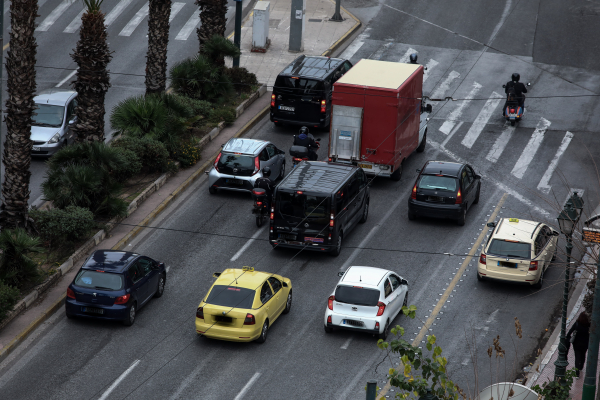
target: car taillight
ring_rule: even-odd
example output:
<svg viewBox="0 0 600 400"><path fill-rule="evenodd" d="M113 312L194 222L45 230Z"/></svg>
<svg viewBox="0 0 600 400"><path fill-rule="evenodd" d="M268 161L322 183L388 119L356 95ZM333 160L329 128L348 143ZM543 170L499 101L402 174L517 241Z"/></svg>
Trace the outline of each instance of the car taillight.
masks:
<svg viewBox="0 0 600 400"><path fill-rule="evenodd" d="M534 271L538 269L538 261L532 261L530 262L529 271Z"/></svg>
<svg viewBox="0 0 600 400"><path fill-rule="evenodd" d="M510 113L514 113L515 111L515 109L510 109Z"/></svg>
<svg viewBox="0 0 600 400"><path fill-rule="evenodd" d="M258 156L256 157L255 158L255 168L253 172L253 175L257 173L260 169L260 163L259 156Z"/></svg>
<svg viewBox="0 0 600 400"><path fill-rule="evenodd" d="M328 309L333 310L333 302L335 298L333 295L328 298Z"/></svg>
<svg viewBox="0 0 600 400"><path fill-rule="evenodd" d="M332 227L334 226L334 220L335 222L334 215L332 212L330 215L330 221L329 226Z"/></svg>
<svg viewBox="0 0 600 400"><path fill-rule="evenodd" d="M457 195L456 199L455 204L462 204L462 195L460 189L459 189L457 193Z"/></svg>
<svg viewBox="0 0 600 400"><path fill-rule="evenodd" d="M274 220L274 214L272 211L270 214L270 220Z"/></svg>
<svg viewBox="0 0 600 400"><path fill-rule="evenodd" d="M260 206L261 204L262 206L262 202L260 201L256 201L256 205Z"/></svg>
<svg viewBox="0 0 600 400"><path fill-rule="evenodd" d="M479 263L486 265L486 256L483 252L480 256Z"/></svg>
<svg viewBox="0 0 600 400"><path fill-rule="evenodd" d="M276 97L275 94L272 94L271 97L271 101L270 105L271 107L275 107L275 101Z"/></svg>
<svg viewBox="0 0 600 400"><path fill-rule="evenodd" d="M327 317L327 322L328 324L332 324L332 317L330 316Z"/></svg>
<svg viewBox="0 0 600 400"><path fill-rule="evenodd" d="M386 305L384 303L380 302L377 303L378 309L377 316L381 316L384 313Z"/></svg>
<svg viewBox="0 0 600 400"><path fill-rule="evenodd" d="M325 113L326 111L326 100L321 100L321 110L320 108L321 113Z"/></svg>
<svg viewBox="0 0 600 400"><path fill-rule="evenodd" d="M411 195L411 199L412 199L416 200L417 196L417 185L415 182L415 184L412 191Z"/></svg>
<svg viewBox="0 0 600 400"><path fill-rule="evenodd" d="M130 294L127 294L116 298L114 304L126 304L130 297Z"/></svg>
<svg viewBox="0 0 600 400"><path fill-rule="evenodd" d="M70 288L67 288L67 297L70 298L74 299L76 298L75 295L74 291Z"/></svg>
<svg viewBox="0 0 600 400"><path fill-rule="evenodd" d="M196 317L200 319L204 319L203 307L199 307L197 308Z"/></svg>
<svg viewBox="0 0 600 400"><path fill-rule="evenodd" d="M218 167L218 163L221 157L222 153L220 152L215 160L214 165L215 171L216 169L218 173L219 172Z"/></svg>
<svg viewBox="0 0 600 400"><path fill-rule="evenodd" d="M251 314L248 313L245 318L244 323L244 325L255 325L256 321L255 320L255 316Z"/></svg>

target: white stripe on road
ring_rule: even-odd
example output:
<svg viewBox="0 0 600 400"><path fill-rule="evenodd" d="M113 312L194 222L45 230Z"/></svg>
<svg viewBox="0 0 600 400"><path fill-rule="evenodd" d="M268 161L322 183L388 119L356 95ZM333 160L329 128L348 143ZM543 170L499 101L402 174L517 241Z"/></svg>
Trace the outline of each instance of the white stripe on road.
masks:
<svg viewBox="0 0 600 400"><path fill-rule="evenodd" d="M500 95L495 92L493 92L490 98L486 102L482 109L464 138L463 137L462 143L464 146L470 149L473 145L487 124L490 118L495 111L495 110L502 99Z"/></svg>
<svg viewBox="0 0 600 400"><path fill-rule="evenodd" d="M105 18L105 24L107 27L111 25L132 1L133 0L120 0L118 3Z"/></svg>
<svg viewBox="0 0 600 400"><path fill-rule="evenodd" d="M571 132L567 131L557 151L548 168L541 179L538 185L537 189L541 191L546 194L548 194L551 188L549 182L554 172L561 157L566 150L570 143L574 135Z"/></svg>
<svg viewBox="0 0 600 400"><path fill-rule="evenodd" d="M63 33L73 33L77 31L80 27L82 22L82 15L86 10L84 7L84 9L79 12L79 13L72 21L64 30Z"/></svg>
<svg viewBox="0 0 600 400"><path fill-rule="evenodd" d="M441 146L444 147L445 147L450 140L451 140L454 135L460 128L463 124L465 122L461 121L447 136L445 140L442 142Z"/></svg>
<svg viewBox="0 0 600 400"><path fill-rule="evenodd" d="M185 398L188 396L181 396L184 390L197 379L197 377L201 372L208 362L213 358L217 351L214 349L207 355L205 354L199 361L197 366L190 375L185 378L176 391L172 396L171 394L170 400L176 400L180 398Z"/></svg>
<svg viewBox="0 0 600 400"><path fill-rule="evenodd" d="M439 63L435 60L431 59L432 60L429 60L425 67L423 82L425 82L431 73L431 70L435 68Z"/></svg>
<svg viewBox="0 0 600 400"><path fill-rule="evenodd" d="M172 4L170 16L169 21L170 24L175 17L181 10L184 7L185 3L177 2L176 2Z"/></svg>
<svg viewBox="0 0 600 400"><path fill-rule="evenodd" d="M514 132L515 127L507 123L506 127L501 134L497 139L487 156L487 160L493 163L497 162L501 155L511 138Z"/></svg>
<svg viewBox="0 0 600 400"><path fill-rule="evenodd" d="M193 31L198 25L200 23L200 19L199 12L196 10L191 16L183 27L175 38L175 40L187 40Z"/></svg>
<svg viewBox="0 0 600 400"><path fill-rule="evenodd" d="M398 62L403 63L408 63L410 60L410 55L417 52L415 49L411 48L409 48L404 55L400 58Z"/></svg>
<svg viewBox="0 0 600 400"><path fill-rule="evenodd" d="M465 98L465 100L461 100L459 105L450 114L447 119L440 128L440 131L447 134L451 131L456 124L458 119L460 118L462 114L464 109L470 104L471 99L475 97L482 86L478 83L474 82L471 90Z"/></svg>
<svg viewBox="0 0 600 400"><path fill-rule="evenodd" d="M127 24L119 34L119 36L130 36L133 32L139 25L149 13L149 3L147 2L135 15Z"/></svg>
<svg viewBox="0 0 600 400"><path fill-rule="evenodd" d="M262 374L258 372L253 375L253 376L248 382L242 389L234 399L235 400L241 400L260 376Z"/></svg>
<svg viewBox="0 0 600 400"><path fill-rule="evenodd" d="M431 96L433 98L443 98L446 92L449 88L453 81L459 77L460 77L460 73L459 73L455 71L451 71L447 77L439 86L433 93Z"/></svg>
<svg viewBox="0 0 600 400"><path fill-rule="evenodd" d="M68 75L68 76L58 83L55 87L60 87L66 82L69 80L76 74L77 70L77 69L73 71Z"/></svg>
<svg viewBox="0 0 600 400"><path fill-rule="evenodd" d="M369 55L369 59L376 60L380 60L382 57L384 52L395 43L391 42L387 42L379 47L370 57Z"/></svg>
<svg viewBox="0 0 600 400"><path fill-rule="evenodd" d="M119 376L107 390L103 394L99 399L100 400L105 400L111 393L130 372L140 363L140 360L136 360L128 369Z"/></svg>
<svg viewBox="0 0 600 400"><path fill-rule="evenodd" d="M44 20L35 30L38 31L47 31L66 10L66 9L77 0L63 0Z"/></svg>
<svg viewBox="0 0 600 400"><path fill-rule="evenodd" d="M371 28L367 28L364 32L359 35L344 51L339 57L343 59L350 60L359 49L363 46L364 42L371 35L367 32Z"/></svg>
<svg viewBox="0 0 600 400"><path fill-rule="evenodd" d="M266 226L257 231L244 245L241 249L236 252L234 256L229 260L231 261L236 261L243 253L256 239L264 230Z"/></svg>
<svg viewBox="0 0 600 400"><path fill-rule="evenodd" d="M543 140L545 132L551 124L551 122L542 117L539 122L529 141L511 172L512 175L520 179L522 178L532 160L540 146Z"/></svg>
<svg viewBox="0 0 600 400"><path fill-rule="evenodd" d="M350 337L340 348L345 350L346 349L348 348L352 340L352 337Z"/></svg>

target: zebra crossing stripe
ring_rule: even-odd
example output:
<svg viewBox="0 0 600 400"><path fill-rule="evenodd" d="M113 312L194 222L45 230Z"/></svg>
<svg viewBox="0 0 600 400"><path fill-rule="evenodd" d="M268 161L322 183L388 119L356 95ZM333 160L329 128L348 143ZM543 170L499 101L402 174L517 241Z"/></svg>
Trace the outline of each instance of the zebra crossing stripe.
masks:
<svg viewBox="0 0 600 400"><path fill-rule="evenodd" d="M136 14L127 24L119 34L119 36L130 36L148 14L149 12L149 3L147 2Z"/></svg>
<svg viewBox="0 0 600 400"><path fill-rule="evenodd" d="M184 7L185 3L179 2L174 2L176 3L172 3L171 11L169 21L169 23L171 23L175 17L181 10Z"/></svg>
<svg viewBox="0 0 600 400"><path fill-rule="evenodd" d="M570 143L574 135L571 132L567 131L557 151L548 168L545 172L538 185L536 188L546 194L548 194L551 188L549 182L556 168L559 161L563 154L566 150Z"/></svg>
<svg viewBox="0 0 600 400"><path fill-rule="evenodd" d="M495 142L492 148L488 154L486 158L489 161L493 163L497 162L509 141L514 133L515 127L507 123L504 130Z"/></svg>
<svg viewBox="0 0 600 400"><path fill-rule="evenodd" d="M539 122L529 141L511 172L512 175L520 179L522 178L532 160L540 146L544 138L544 135L546 131L551 124L551 122L542 117Z"/></svg>
<svg viewBox="0 0 600 400"><path fill-rule="evenodd" d="M435 60L431 59L432 60L429 60L425 67L423 82L425 82L430 75L431 74L431 70L435 68L439 63Z"/></svg>
<svg viewBox="0 0 600 400"><path fill-rule="evenodd" d="M192 32L200 22L200 19L199 12L194 12L190 17L184 26L175 38L175 40L187 40L189 36L190 36Z"/></svg>
<svg viewBox="0 0 600 400"><path fill-rule="evenodd" d="M63 0L44 20L36 29L36 31L47 31L66 10L66 9L77 0Z"/></svg>
<svg viewBox="0 0 600 400"><path fill-rule="evenodd" d="M431 97L434 98L440 98L444 97L445 94L454 80L461 76L459 72L453 71L452 70L446 78L433 93Z"/></svg>
<svg viewBox="0 0 600 400"><path fill-rule="evenodd" d="M80 27L82 22L82 16L86 9L84 8L72 21L64 30L63 32L66 33L73 33L77 31Z"/></svg>
<svg viewBox="0 0 600 400"><path fill-rule="evenodd" d="M116 20L132 1L133 0L120 0L116 6L112 9L105 19L105 24L107 27L109 26Z"/></svg>
<svg viewBox="0 0 600 400"><path fill-rule="evenodd" d="M440 128L440 131L447 135L451 131L462 114L463 110L467 107L471 100L476 96L482 85L476 82L474 82L471 90L464 100L460 101L460 103L450 114L447 119Z"/></svg>
<svg viewBox="0 0 600 400"><path fill-rule="evenodd" d="M410 55L417 52L415 49L411 48L409 48L404 55L400 58L398 62L403 63L408 63L410 59Z"/></svg>
<svg viewBox="0 0 600 400"><path fill-rule="evenodd" d="M369 58L369 59L376 60L380 60L382 57L384 52L395 43L391 42L387 42L378 48Z"/></svg>
<svg viewBox="0 0 600 400"><path fill-rule="evenodd" d="M487 124L490 118L494 112L501 100L501 96L497 93L493 92L490 98L488 99L462 141L462 145L470 149L473 145Z"/></svg>
<svg viewBox="0 0 600 400"><path fill-rule="evenodd" d="M340 56L340 58L350 60L359 49L363 46L364 42L370 35L366 32L371 28L367 28L364 32L359 35L344 51Z"/></svg>

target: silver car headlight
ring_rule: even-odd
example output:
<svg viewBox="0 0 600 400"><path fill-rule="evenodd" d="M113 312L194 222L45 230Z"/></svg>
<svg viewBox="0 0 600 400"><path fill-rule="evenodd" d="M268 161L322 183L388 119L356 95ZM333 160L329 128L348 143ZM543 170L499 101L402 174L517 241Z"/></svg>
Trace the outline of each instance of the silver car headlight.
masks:
<svg viewBox="0 0 600 400"><path fill-rule="evenodd" d="M60 139L60 132L58 132L46 143L51 144L53 144L58 142Z"/></svg>

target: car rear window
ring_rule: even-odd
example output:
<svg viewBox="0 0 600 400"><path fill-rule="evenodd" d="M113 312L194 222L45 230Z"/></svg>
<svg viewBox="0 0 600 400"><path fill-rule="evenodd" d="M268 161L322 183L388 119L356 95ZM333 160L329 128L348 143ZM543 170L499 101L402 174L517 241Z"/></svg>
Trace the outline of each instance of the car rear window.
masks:
<svg viewBox="0 0 600 400"><path fill-rule="evenodd" d="M307 218L325 218L329 217L329 197L308 195L296 192L291 193L287 192L279 192L277 203L281 214L288 217Z"/></svg>
<svg viewBox="0 0 600 400"><path fill-rule="evenodd" d="M488 248L487 253L491 255L495 255L507 257L526 258L531 258L531 245L527 243L497 239L493 239L490 244Z"/></svg>
<svg viewBox="0 0 600 400"><path fill-rule="evenodd" d="M422 175L422 176L418 184L418 188L423 189L442 190L455 192L458 186L458 182L456 178L449 177L445 176L429 175Z"/></svg>
<svg viewBox="0 0 600 400"><path fill-rule="evenodd" d="M255 167L255 162L253 157L249 155L244 155L232 153L222 152L217 166L219 170L223 169L223 172L227 173L231 173L233 168L237 168L239 172L253 172Z"/></svg>
<svg viewBox="0 0 600 400"><path fill-rule="evenodd" d="M81 270L76 277L74 284L81 287L91 288L105 290L119 290L123 288L123 278L121 274L112 273L90 270Z"/></svg>
<svg viewBox="0 0 600 400"><path fill-rule="evenodd" d="M255 290L244 288L221 285L214 285L206 301L206 303L219 306L240 308L247 309L251 309L254 300Z"/></svg>
<svg viewBox="0 0 600 400"><path fill-rule="evenodd" d="M336 289L334 297L336 301L344 303L365 306L376 306L379 301L380 294L379 290L352 286L339 285Z"/></svg>
<svg viewBox="0 0 600 400"><path fill-rule="evenodd" d="M278 76L276 80L274 89L284 92L301 95L304 94L316 94L321 91L325 89L322 81L313 79L309 79L298 77L291 78L293 77Z"/></svg>

